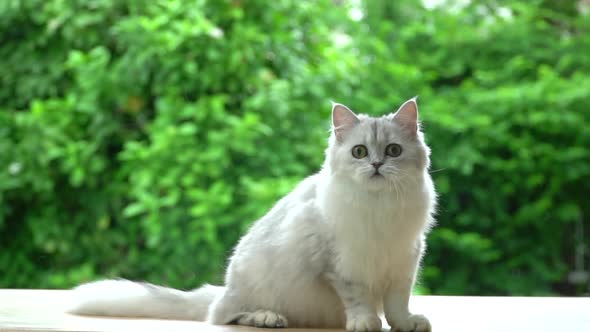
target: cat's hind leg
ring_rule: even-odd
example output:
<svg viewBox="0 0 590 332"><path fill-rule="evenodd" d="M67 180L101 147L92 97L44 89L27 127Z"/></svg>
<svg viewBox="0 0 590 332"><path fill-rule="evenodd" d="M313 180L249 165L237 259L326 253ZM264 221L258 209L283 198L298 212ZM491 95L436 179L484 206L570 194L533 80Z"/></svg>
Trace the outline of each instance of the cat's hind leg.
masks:
<svg viewBox="0 0 590 332"><path fill-rule="evenodd" d="M288 327L288 320L283 315L270 310L250 310L245 308L249 307L240 305L239 297L223 294L217 298L211 303L209 311L208 321L213 324L220 325L232 324L266 328L283 328Z"/></svg>
<svg viewBox="0 0 590 332"><path fill-rule="evenodd" d="M225 315L225 319L222 320L218 319L222 316L211 315L210 322L214 324L231 324L264 328L284 328L288 327L288 320L282 315L269 310L257 310L253 312L247 312L229 313Z"/></svg>
<svg viewBox="0 0 590 332"><path fill-rule="evenodd" d="M263 328L285 328L288 326L288 322L286 318L282 315L268 310L258 310L254 312L246 312L237 314L234 319L231 323L239 325L251 326Z"/></svg>

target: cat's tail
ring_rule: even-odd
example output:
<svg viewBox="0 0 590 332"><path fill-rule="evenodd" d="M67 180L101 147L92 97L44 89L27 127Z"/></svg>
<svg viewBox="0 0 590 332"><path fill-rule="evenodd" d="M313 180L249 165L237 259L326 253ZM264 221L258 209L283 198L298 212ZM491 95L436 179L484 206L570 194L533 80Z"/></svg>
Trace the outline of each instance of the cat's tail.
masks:
<svg viewBox="0 0 590 332"><path fill-rule="evenodd" d="M74 314L85 315L123 317L169 319L206 321L208 306L218 295L223 293L225 288L219 286L205 285L200 288L190 291L183 291L150 284L121 279L119 280L104 280L80 285L72 290L72 301L67 311Z"/></svg>

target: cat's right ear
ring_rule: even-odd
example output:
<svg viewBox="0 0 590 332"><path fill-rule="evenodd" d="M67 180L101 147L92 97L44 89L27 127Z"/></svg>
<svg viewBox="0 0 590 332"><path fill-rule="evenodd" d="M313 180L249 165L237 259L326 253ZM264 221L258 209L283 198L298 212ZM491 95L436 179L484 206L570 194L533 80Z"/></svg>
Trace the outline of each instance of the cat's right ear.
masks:
<svg viewBox="0 0 590 332"><path fill-rule="evenodd" d="M332 103L332 119L333 131L338 142L342 142L346 134L349 130L353 128L360 122L356 115L347 107L341 104L336 103Z"/></svg>

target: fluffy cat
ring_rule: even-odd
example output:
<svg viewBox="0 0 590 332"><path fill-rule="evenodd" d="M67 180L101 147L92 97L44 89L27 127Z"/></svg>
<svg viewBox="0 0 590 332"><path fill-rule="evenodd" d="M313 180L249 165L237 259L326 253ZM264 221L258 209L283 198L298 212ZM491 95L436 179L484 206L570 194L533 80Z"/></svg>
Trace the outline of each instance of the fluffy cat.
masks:
<svg viewBox="0 0 590 332"><path fill-rule="evenodd" d="M284 197L241 238L227 268L224 287L207 285L192 291L184 291L124 280L105 280L82 285L74 290L74 304L70 311L79 314L200 320L206 320L214 324L235 324L262 327L284 327L345 328L350 331L381 331L382 325L378 313L383 311L388 324L396 331L430 331L430 324L426 317L409 313L408 302L425 247L424 238L433 222L436 195L429 173L429 152L419 128L417 102L412 99L404 103L396 113L377 118L355 114L344 105L334 103L332 111L333 128L322 171L302 181L294 190Z"/></svg>

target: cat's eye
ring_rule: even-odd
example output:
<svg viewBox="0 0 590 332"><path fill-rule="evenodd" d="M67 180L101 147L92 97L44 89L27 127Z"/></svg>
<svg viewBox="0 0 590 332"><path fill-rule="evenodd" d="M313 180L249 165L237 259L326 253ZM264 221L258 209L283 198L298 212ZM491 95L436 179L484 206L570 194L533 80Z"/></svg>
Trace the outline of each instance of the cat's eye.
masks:
<svg viewBox="0 0 590 332"><path fill-rule="evenodd" d="M386 155L393 157L397 157L402 154L402 149L401 145L397 144L393 143L395 144L389 144L386 148Z"/></svg>
<svg viewBox="0 0 590 332"><path fill-rule="evenodd" d="M354 158L360 159L366 157L368 153L367 148L363 145L357 145L352 148L352 154Z"/></svg>

